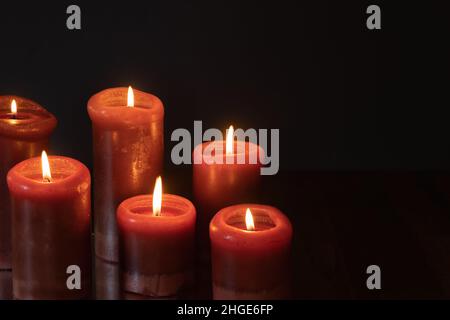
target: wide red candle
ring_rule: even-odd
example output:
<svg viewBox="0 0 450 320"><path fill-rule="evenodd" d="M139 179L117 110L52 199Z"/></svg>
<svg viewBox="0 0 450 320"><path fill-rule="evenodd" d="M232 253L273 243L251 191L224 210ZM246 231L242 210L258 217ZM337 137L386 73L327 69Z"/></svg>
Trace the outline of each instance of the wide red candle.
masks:
<svg viewBox="0 0 450 320"><path fill-rule="evenodd" d="M37 157L26 160L16 165L9 171L7 179L12 201L12 238L13 294L15 299L81 299L90 297L91 260L90 255L90 175L88 170L82 163L70 158L57 156L53 156L48 158L51 171L51 181L43 178L41 161L41 157ZM68 266L79 266L81 273L81 288L70 290L67 285Z"/></svg>
<svg viewBox="0 0 450 320"><path fill-rule="evenodd" d="M179 196L168 194L163 194L160 215L155 215L153 209L153 195L141 195L126 200L120 204L117 213L117 218L120 236L120 261L122 290L147 296L168 298L179 295L182 291L190 286L193 280L193 267L196 211L192 203L188 200Z"/></svg>
<svg viewBox="0 0 450 320"><path fill-rule="evenodd" d="M38 104L30 100L15 96L0 96L0 269L11 269L11 209L9 193L6 181L6 176L9 170L16 164L24 160L38 155L43 149L47 149L49 137L56 126L56 118ZM16 110L11 110L14 99Z"/></svg>
<svg viewBox="0 0 450 320"><path fill-rule="evenodd" d="M118 262L118 240L116 218L116 208L124 200L132 196L147 193L151 190L153 181L161 174L163 159L163 121L164 111L162 103L156 96L134 89L134 107L128 107L128 88L114 88L102 91L91 97L88 103L88 111L93 127L94 171L94 211L95 233L95 251L98 256L108 261Z"/></svg>
<svg viewBox="0 0 450 320"><path fill-rule="evenodd" d="M221 210L215 215L210 224L210 233L212 260L213 294L214 299L280 299L289 298L290 292L289 284L290 280L290 263L292 231L291 223L285 215L277 209L271 206L252 204L241 204L228 207ZM251 212L254 228L250 228L246 222L246 212L248 208Z"/></svg>

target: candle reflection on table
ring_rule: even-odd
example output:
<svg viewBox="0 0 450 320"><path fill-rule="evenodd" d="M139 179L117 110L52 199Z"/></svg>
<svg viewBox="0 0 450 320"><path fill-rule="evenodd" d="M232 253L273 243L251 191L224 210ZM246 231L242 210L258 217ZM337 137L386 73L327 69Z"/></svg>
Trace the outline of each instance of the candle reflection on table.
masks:
<svg viewBox="0 0 450 320"><path fill-rule="evenodd" d="M97 257L95 259L95 298L98 300L116 300L120 299L119 271L119 263L111 263Z"/></svg>
<svg viewBox="0 0 450 320"><path fill-rule="evenodd" d="M2 270L4 271L0 271L0 300L12 300L12 271Z"/></svg>

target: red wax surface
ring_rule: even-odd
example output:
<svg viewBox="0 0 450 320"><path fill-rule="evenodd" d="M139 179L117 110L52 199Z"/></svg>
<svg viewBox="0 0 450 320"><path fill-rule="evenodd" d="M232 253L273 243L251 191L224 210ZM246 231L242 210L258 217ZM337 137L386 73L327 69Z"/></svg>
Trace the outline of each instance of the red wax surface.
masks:
<svg viewBox="0 0 450 320"><path fill-rule="evenodd" d="M194 250L196 210L190 200L174 195L164 194L162 200L161 216L154 216L152 212L152 195L141 195L126 200L120 204L117 213L117 218L120 236L120 257L122 284L122 290L155 297L167 297L176 295L191 284L192 281Z"/></svg>
<svg viewBox="0 0 450 320"><path fill-rule="evenodd" d="M210 224L210 231L212 262L213 290L214 299L281 299L289 297L290 253L291 249L292 227L287 217L277 209L271 206L252 204L241 204L228 207L221 210L215 215ZM255 231L247 231L245 223L245 214L247 207L251 210L255 223Z"/></svg>
<svg viewBox="0 0 450 320"><path fill-rule="evenodd" d="M50 135L55 128L57 122L55 117L38 104L30 100L15 96L0 96L0 270L11 269L11 207L9 193L6 181L6 176L9 170L16 164L26 159L39 155L44 149L48 151L48 140ZM15 99L18 107L18 114L12 115L10 108L12 99Z"/></svg>
<svg viewBox="0 0 450 320"><path fill-rule="evenodd" d="M198 228L197 237L201 268L205 268L210 269L209 260L210 247L209 249L208 229L211 219L218 210L230 205L245 202L252 202L258 200L258 196L260 184L260 175L261 163L259 159L264 155L264 150L260 147L252 143L240 141L234 141L233 153L226 155L225 148L225 141L218 141L214 142L206 142L200 145L196 146L193 152L193 190L196 206L198 210ZM215 154L221 155L222 159L222 163L211 163ZM212 155L206 152L207 148L212 146L212 143L216 153ZM246 160L244 164L238 164L237 159L243 155ZM251 158L257 159L256 163L249 163ZM233 164L227 163L233 160Z"/></svg>
<svg viewBox="0 0 450 320"><path fill-rule="evenodd" d="M118 262L118 240L116 218L116 208L124 200L134 195L149 193L152 189L156 177L161 174L163 161L163 123L164 111L162 103L156 96L134 89L135 107L127 107L127 88L114 88L102 91L91 97L88 103L88 111L93 127L94 169L94 210L95 232L95 251L97 256L108 261Z"/></svg>
<svg viewBox="0 0 450 320"><path fill-rule="evenodd" d="M13 167L8 173L7 181L12 201L12 239L13 293L15 299L76 299L89 298L90 294L91 263L90 254L90 175L88 170L82 163L70 158L50 155L49 159L52 175L52 182L44 182L42 178L41 158L37 157L26 160ZM70 265L77 265L81 270L81 290L68 290L66 283L69 274L65 273Z"/></svg>

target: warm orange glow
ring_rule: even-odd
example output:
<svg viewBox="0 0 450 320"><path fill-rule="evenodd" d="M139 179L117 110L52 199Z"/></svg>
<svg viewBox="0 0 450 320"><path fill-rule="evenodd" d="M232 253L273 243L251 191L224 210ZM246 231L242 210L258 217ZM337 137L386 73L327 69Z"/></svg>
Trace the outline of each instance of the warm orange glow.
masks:
<svg viewBox="0 0 450 320"><path fill-rule="evenodd" d="M42 151L41 159L42 167L42 175L43 181L47 182L51 182L52 179L51 174L49 162L47 155L45 151Z"/></svg>
<svg viewBox="0 0 450 320"><path fill-rule="evenodd" d="M157 177L153 193L153 215L155 216L159 216L161 215L162 197L162 180L160 176Z"/></svg>
<svg viewBox="0 0 450 320"><path fill-rule="evenodd" d="M11 103L11 113L16 114L17 112L17 105L15 99L13 99Z"/></svg>
<svg viewBox="0 0 450 320"><path fill-rule="evenodd" d="M128 87L128 91L127 106L130 107L134 107L134 94L133 90L131 86Z"/></svg>
<svg viewBox="0 0 450 320"><path fill-rule="evenodd" d="M232 154L233 152L234 133L234 129L232 125L231 124L228 130L227 129L226 146L226 154Z"/></svg>
<svg viewBox="0 0 450 320"><path fill-rule="evenodd" d="M246 227L248 231L253 231L255 230L255 226L252 214L249 208L247 208L245 217Z"/></svg>

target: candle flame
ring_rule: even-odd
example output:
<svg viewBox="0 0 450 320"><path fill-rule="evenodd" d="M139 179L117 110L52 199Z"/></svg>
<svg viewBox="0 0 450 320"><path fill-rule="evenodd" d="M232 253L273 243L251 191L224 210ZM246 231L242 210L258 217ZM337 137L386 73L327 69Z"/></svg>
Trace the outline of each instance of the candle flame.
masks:
<svg viewBox="0 0 450 320"><path fill-rule="evenodd" d="M234 129L232 125L231 124L228 130L227 129L226 146L226 154L232 154L233 152Z"/></svg>
<svg viewBox="0 0 450 320"><path fill-rule="evenodd" d="M16 114L17 112L17 104L14 98L11 103L11 113Z"/></svg>
<svg viewBox="0 0 450 320"><path fill-rule="evenodd" d="M153 193L153 215L155 216L159 216L161 215L162 197L162 180L160 176L157 177Z"/></svg>
<svg viewBox="0 0 450 320"><path fill-rule="evenodd" d="M128 89L127 106L128 107L134 107L134 94L133 90L131 86L129 86Z"/></svg>
<svg viewBox="0 0 450 320"><path fill-rule="evenodd" d="M45 151L42 151L41 159L42 167L42 177L44 182L51 182L52 180L49 162L47 155Z"/></svg>
<svg viewBox="0 0 450 320"><path fill-rule="evenodd" d="M246 227L248 231L253 231L255 230L255 226L253 216L249 208L247 208L245 217Z"/></svg>

